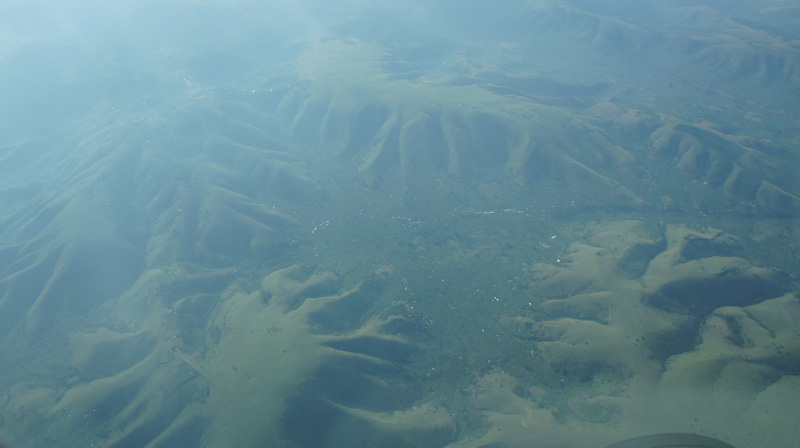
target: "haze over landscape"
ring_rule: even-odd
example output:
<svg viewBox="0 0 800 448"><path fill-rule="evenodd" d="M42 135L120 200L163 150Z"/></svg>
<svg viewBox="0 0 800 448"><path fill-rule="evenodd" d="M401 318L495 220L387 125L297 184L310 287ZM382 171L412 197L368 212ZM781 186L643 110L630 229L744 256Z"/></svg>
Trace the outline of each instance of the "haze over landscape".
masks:
<svg viewBox="0 0 800 448"><path fill-rule="evenodd" d="M505 447L601 447L629 438L658 433L692 433L716 438L737 447L795 447L800 395L800 225L800 109L800 5L790 1L539 0L463 1L217 1L65 2L10 0L0 7L0 440L18 447Z"/></svg>

